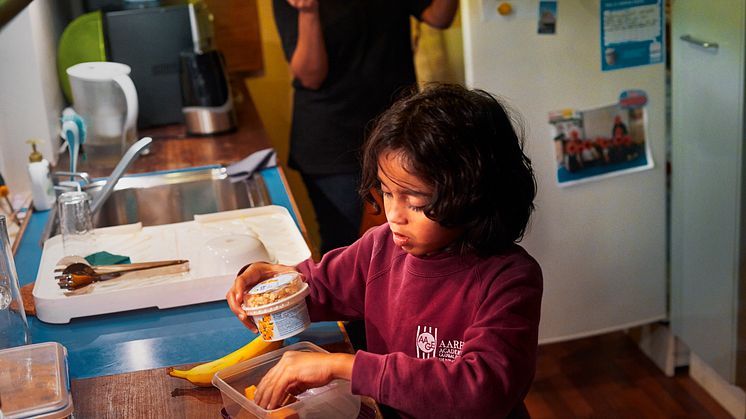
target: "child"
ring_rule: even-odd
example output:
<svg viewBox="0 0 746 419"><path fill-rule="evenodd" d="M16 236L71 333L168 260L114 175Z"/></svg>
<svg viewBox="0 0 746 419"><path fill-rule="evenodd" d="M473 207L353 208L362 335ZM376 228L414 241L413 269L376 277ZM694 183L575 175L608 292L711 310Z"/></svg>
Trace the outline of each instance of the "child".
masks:
<svg viewBox="0 0 746 419"><path fill-rule="evenodd" d="M350 380L353 393L372 397L388 412L405 417L528 417L523 401L534 376L542 286L540 266L515 242L522 237L533 208L536 187L531 164L504 108L490 94L453 85L435 85L395 103L377 122L364 149L362 189L364 197L373 203L371 188L382 192L387 224L370 230L353 245L328 252L318 264L308 260L296 266L312 289L308 301L312 321L365 319L368 350L350 354L288 353L259 383L254 399L261 407L276 408L287 391L295 394L338 378ZM239 275L227 296L229 305L243 323L256 333L256 328L240 308L244 292L258 282L290 267L255 262Z"/></svg>

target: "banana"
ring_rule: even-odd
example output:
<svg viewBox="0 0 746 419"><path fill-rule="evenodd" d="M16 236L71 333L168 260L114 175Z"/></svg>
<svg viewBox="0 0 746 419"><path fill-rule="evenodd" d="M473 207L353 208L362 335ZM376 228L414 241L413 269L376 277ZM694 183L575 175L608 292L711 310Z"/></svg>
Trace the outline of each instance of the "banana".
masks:
<svg viewBox="0 0 746 419"><path fill-rule="evenodd" d="M282 341L266 342L258 335L253 341L241 348L219 359L196 366L189 370L184 370L170 369L167 373L173 377L183 378L198 386L207 387L213 386L211 382L215 373L223 369L249 359L282 347Z"/></svg>

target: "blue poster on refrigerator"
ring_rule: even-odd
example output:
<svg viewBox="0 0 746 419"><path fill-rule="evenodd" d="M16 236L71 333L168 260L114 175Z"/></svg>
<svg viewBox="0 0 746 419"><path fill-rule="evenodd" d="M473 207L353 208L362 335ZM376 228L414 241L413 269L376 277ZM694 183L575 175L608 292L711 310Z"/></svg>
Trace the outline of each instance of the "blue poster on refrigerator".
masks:
<svg viewBox="0 0 746 419"><path fill-rule="evenodd" d="M663 32L664 22L662 0L602 0L600 12L601 16L601 62L603 71L607 71L643 65L662 63L664 59L664 47Z"/></svg>

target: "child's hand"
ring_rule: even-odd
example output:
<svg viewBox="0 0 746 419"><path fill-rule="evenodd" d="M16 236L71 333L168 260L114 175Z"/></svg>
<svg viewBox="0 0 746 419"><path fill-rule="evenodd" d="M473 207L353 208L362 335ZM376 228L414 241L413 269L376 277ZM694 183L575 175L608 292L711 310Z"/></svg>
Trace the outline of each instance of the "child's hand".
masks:
<svg viewBox="0 0 746 419"><path fill-rule="evenodd" d="M283 272L297 272L293 267L282 265L275 265L263 262L257 262L251 264L239 273L234 282L233 287L226 293L226 299L232 312L237 316L242 323L254 333L258 333L258 330L251 317L246 314L241 306L243 302L244 293L258 283L264 280Z"/></svg>
<svg viewBox="0 0 746 419"><path fill-rule="evenodd" d="M289 351L284 353L279 362L265 375L257 386L254 396L254 400L257 405L270 410L279 407L288 393L295 395L302 393L305 389L320 387L337 378L350 380L355 355L339 353L317 353Z"/></svg>

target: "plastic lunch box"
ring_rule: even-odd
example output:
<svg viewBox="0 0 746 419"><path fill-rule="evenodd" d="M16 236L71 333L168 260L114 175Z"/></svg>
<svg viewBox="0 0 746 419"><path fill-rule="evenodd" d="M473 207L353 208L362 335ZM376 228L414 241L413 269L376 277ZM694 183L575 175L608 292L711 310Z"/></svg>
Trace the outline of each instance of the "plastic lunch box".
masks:
<svg viewBox="0 0 746 419"><path fill-rule="evenodd" d="M273 410L266 410L258 406L244 395L245 388L257 384L270 368L275 365L286 351L303 351L329 353L323 349L309 342L300 342L246 361L224 369L214 375L212 382L221 392L225 412L233 419L254 418L284 418L353 419L357 417L360 410L360 397L351 394L349 382L344 380L335 380L323 387L308 390L297 396L298 401L281 408Z"/></svg>

